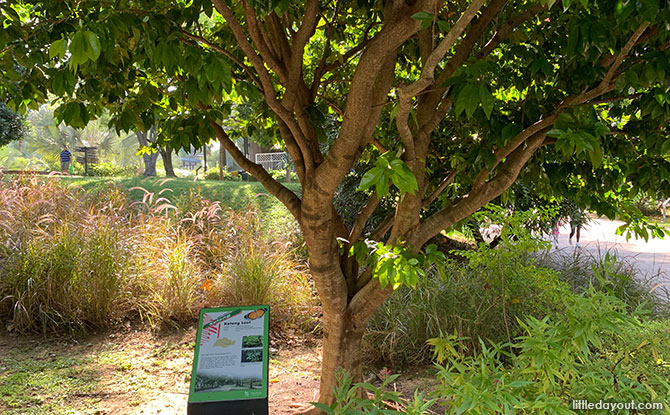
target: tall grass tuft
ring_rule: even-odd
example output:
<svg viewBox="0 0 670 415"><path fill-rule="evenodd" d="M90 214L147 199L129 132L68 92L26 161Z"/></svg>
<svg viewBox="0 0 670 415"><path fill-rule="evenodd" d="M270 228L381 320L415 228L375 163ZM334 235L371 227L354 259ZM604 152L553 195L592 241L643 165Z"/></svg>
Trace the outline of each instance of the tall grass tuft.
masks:
<svg viewBox="0 0 670 415"><path fill-rule="evenodd" d="M9 328L21 331L39 331L71 330L104 325L114 312L114 303L119 291L119 276L124 268L128 255L123 246L117 223L112 216L94 209L89 200L75 198L70 192L50 181L41 184L34 178L22 177L14 181L2 184L0 195L0 209L2 213L0 236L0 312L9 318ZM109 200L99 208L110 207Z"/></svg>
<svg viewBox="0 0 670 415"><path fill-rule="evenodd" d="M553 251L544 253L538 256L538 262L543 266L555 270L558 274L560 279L568 284L575 293L583 293L591 287L623 300L627 306L629 311L642 307L654 317L670 318L670 294L666 286L660 285L656 286L654 281L662 280L661 276L655 275L650 276L640 273L629 259L619 257L615 249L608 249L603 251L599 249L594 253L582 250L566 253Z"/></svg>
<svg viewBox="0 0 670 415"><path fill-rule="evenodd" d="M236 305L269 304L271 308L272 324L274 329L294 328L302 331L314 328L317 302L315 292L304 262L302 262L291 239L284 239L272 230L264 229L263 222L254 208L250 207L245 212L230 212L225 222L227 229L236 237L229 237L228 255L223 264L221 270L213 276L214 286L210 297L211 301L225 305Z"/></svg>
<svg viewBox="0 0 670 415"><path fill-rule="evenodd" d="M538 267L530 253L534 245L509 243L494 249L481 247L479 251L468 252L468 264L450 260L430 270L415 288L401 288L383 304L370 321L368 330L364 336L364 348L369 361L395 366L403 366L429 362L432 355L427 341L431 338L447 334L462 338L469 350L477 350L480 346L479 339L504 342L512 339L522 332L517 320L527 315L539 317L560 310L562 306L561 298L570 293L567 285L559 281L557 273L549 269Z"/></svg>

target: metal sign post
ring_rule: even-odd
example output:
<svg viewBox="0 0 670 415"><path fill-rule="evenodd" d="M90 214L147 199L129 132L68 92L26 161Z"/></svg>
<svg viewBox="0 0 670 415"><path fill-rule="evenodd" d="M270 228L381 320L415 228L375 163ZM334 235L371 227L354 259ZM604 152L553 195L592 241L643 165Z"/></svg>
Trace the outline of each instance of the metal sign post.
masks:
<svg viewBox="0 0 670 415"><path fill-rule="evenodd" d="M200 313L187 411L188 415L221 415L225 414L246 415L268 415L269 310L268 305L202 309Z"/></svg>

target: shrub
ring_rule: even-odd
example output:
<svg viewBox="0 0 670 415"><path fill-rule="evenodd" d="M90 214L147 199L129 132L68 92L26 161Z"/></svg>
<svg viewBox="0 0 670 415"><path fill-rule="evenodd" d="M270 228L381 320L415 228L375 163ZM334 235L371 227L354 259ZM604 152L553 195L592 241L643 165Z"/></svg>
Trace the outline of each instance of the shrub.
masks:
<svg viewBox="0 0 670 415"><path fill-rule="evenodd" d="M419 415L429 414L428 408L435 403L435 400L426 400L423 393L416 392L412 401L407 401L401 397L400 393L387 391L399 375L392 375L383 380L379 388L369 383L362 383L352 384L352 377L343 371L339 371L336 375L338 381L334 391L334 403L330 406L319 403L312 403L319 409L328 415L367 414L385 414L392 415L396 414Z"/></svg>
<svg viewBox="0 0 670 415"><path fill-rule="evenodd" d="M442 333L457 333L459 337L467 337L470 350L479 348L478 338L500 341L508 340L520 334L521 330L517 319L530 314L539 318L562 308L561 297L571 295L567 285L560 282L556 272L536 265L532 255L532 245L526 246L520 243L506 243L496 249L482 247L479 251L466 252L470 263L464 264L450 260L433 270L414 288L402 288L387 300L372 318L364 338L368 357L372 360L392 365L401 365L426 362L430 359L430 350L425 341Z"/></svg>
<svg viewBox="0 0 670 415"><path fill-rule="evenodd" d="M229 171L225 168L223 171L223 181L240 181L242 180L239 174L235 171ZM205 178L207 180L221 180L220 178L219 169L211 169L206 173Z"/></svg>
<svg viewBox="0 0 670 415"><path fill-rule="evenodd" d="M286 180L286 169L278 169L280 170L275 170L271 171L271 174L274 179L281 182L285 182ZM298 182L298 177L296 172L291 170L290 171L290 175L289 175L291 183L292 182Z"/></svg>
<svg viewBox="0 0 670 415"><path fill-rule="evenodd" d="M107 162L100 162L89 166L89 172L93 174L91 175L103 177L122 176L122 175L129 176L134 176L137 168L136 166L127 166L123 167Z"/></svg>
<svg viewBox="0 0 670 415"><path fill-rule="evenodd" d="M623 402L653 402L670 395L670 385L666 379L670 371L664 367L666 356L645 362L644 366L656 366L656 370L640 372L636 369L639 351L646 348L656 354L667 353L670 338L666 339L665 349L657 349L658 339L646 338L639 343L622 334L641 327L639 321L626 313L626 304L617 298L589 288L583 295L565 297L565 313L539 319L528 317L522 324L525 334L516 338L513 343L480 343L480 351L470 356L458 352L467 346L455 336L431 339L438 362L442 363L437 376L440 382L435 394L446 401L448 414L502 414L514 413L551 414L576 414L569 406L573 400Z"/></svg>

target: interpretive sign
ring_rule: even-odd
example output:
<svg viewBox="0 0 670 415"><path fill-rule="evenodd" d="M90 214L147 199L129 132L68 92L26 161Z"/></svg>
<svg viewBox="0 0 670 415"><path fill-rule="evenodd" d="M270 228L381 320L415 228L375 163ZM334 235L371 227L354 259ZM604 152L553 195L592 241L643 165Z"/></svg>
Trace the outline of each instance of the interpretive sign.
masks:
<svg viewBox="0 0 670 415"><path fill-rule="evenodd" d="M269 305L202 309L200 314L188 404L188 414L195 415L233 413L241 415L264 415L268 413L268 357Z"/></svg>

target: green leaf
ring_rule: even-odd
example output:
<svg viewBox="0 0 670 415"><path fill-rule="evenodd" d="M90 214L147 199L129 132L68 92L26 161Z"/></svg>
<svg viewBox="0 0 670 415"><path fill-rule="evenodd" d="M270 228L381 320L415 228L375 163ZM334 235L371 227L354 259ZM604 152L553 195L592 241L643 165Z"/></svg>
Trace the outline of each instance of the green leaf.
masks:
<svg viewBox="0 0 670 415"><path fill-rule="evenodd" d="M651 63L647 63L644 67L644 77L646 81L650 84L652 84L656 82L657 78L655 66Z"/></svg>
<svg viewBox="0 0 670 415"><path fill-rule="evenodd" d="M603 157L602 149L598 145L593 151L589 152L589 157L594 168L597 168L601 166Z"/></svg>
<svg viewBox="0 0 670 415"><path fill-rule="evenodd" d="M314 402L310 403L315 406L318 409L327 414L333 414L335 410L328 406L322 403L316 402Z"/></svg>
<svg viewBox="0 0 670 415"><path fill-rule="evenodd" d="M639 0L635 2L637 6L638 10L640 14L644 19L654 21L658 13L659 9L659 0Z"/></svg>
<svg viewBox="0 0 670 415"><path fill-rule="evenodd" d="M101 51L101 45L97 35L91 31L84 31L83 34L88 44L88 58L92 61L96 61L100 55Z"/></svg>
<svg viewBox="0 0 670 415"><path fill-rule="evenodd" d="M581 41L580 36L580 26L575 22L571 22L568 37L567 49L568 53L572 54L577 52L577 48Z"/></svg>
<svg viewBox="0 0 670 415"><path fill-rule="evenodd" d="M361 191L367 189L372 186L377 184L380 181L385 178L384 170L379 167L374 167L367 172L362 176L361 182L357 190Z"/></svg>
<svg viewBox="0 0 670 415"><path fill-rule="evenodd" d="M661 147L661 153L662 155L666 155L670 154L670 139L664 141Z"/></svg>
<svg viewBox="0 0 670 415"><path fill-rule="evenodd" d="M479 97L479 89L477 85L473 84L467 84L459 93L456 102L455 110L457 115L459 115L465 110L467 118L470 118L475 111L480 102Z"/></svg>
<svg viewBox="0 0 670 415"><path fill-rule="evenodd" d="M70 60L70 66L76 70L78 66L88 60L88 43L84 36L82 31L76 33L73 37L69 46L69 50L71 55Z"/></svg>
<svg viewBox="0 0 670 415"><path fill-rule="evenodd" d="M448 22L444 20L439 20L437 23L438 28L444 33L450 32L449 31L451 27L449 23L450 22Z"/></svg>
<svg viewBox="0 0 670 415"><path fill-rule="evenodd" d="M633 70L632 69L625 72L625 76L626 80L631 86L636 87L640 85L640 82L638 74Z"/></svg>
<svg viewBox="0 0 670 415"><path fill-rule="evenodd" d="M422 11L420 12L418 12L411 16L413 19L421 21L428 20L433 20L433 15L429 13Z"/></svg>
<svg viewBox="0 0 670 415"><path fill-rule="evenodd" d="M392 170L391 180L393 183L401 192L406 193L414 194L417 189L418 191L418 184L416 178L409 167L400 159L395 159L391 161L390 166Z"/></svg>
<svg viewBox="0 0 670 415"><path fill-rule="evenodd" d="M563 131L559 129L555 129L555 128L547 132L547 136L554 137L560 137L563 133Z"/></svg>
<svg viewBox="0 0 670 415"><path fill-rule="evenodd" d="M53 42L49 48L49 58L53 58L57 56L62 58L66 55L67 47L67 39L60 39Z"/></svg>
<svg viewBox="0 0 670 415"><path fill-rule="evenodd" d="M489 119L493 109L494 102L494 98L492 94L486 85L482 83L479 88L479 97L481 101L483 110L488 120Z"/></svg>
<svg viewBox="0 0 670 415"><path fill-rule="evenodd" d="M384 170L383 172L382 179L376 182L375 185L375 190L377 194L380 198L388 194L389 190L389 180L388 176Z"/></svg>

